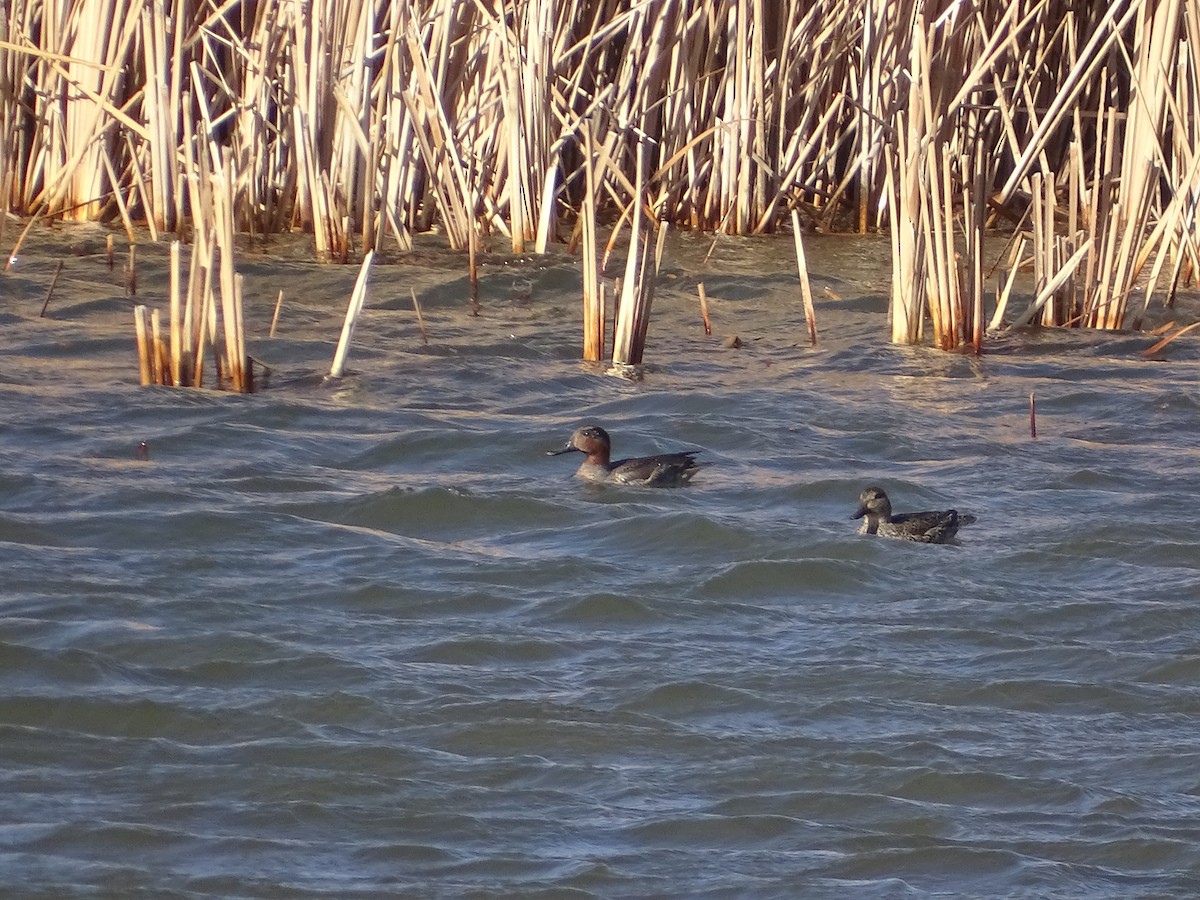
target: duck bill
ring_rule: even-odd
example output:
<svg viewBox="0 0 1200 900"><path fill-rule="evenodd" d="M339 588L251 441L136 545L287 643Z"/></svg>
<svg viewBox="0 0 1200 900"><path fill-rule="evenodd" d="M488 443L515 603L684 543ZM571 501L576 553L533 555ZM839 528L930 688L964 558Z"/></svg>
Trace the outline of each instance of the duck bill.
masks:
<svg viewBox="0 0 1200 900"><path fill-rule="evenodd" d="M561 448L546 451L546 455L554 456L561 455L571 452L582 452L578 450L580 449L569 443Z"/></svg>
<svg viewBox="0 0 1200 900"><path fill-rule="evenodd" d="M851 519L859 519L865 516L869 511L865 504L858 508L856 512L852 514Z"/></svg>

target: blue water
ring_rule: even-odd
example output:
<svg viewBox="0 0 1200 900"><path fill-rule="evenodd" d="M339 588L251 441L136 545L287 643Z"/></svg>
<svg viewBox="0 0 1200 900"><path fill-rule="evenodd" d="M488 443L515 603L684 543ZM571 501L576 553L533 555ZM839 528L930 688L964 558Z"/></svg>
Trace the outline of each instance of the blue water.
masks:
<svg viewBox="0 0 1200 900"><path fill-rule="evenodd" d="M706 265L707 241L680 238L658 291L643 380L627 381L579 363L579 280L570 258L489 260L473 316L461 259L432 249L378 266L344 380L323 384L355 271L273 253L244 255L251 352L273 371L257 395L138 387L130 302L100 256L70 256L60 235L33 235L0 299L0 887L11 897L699 896L704 897L1191 897L1200 892L1200 587L1198 342L1185 336L1154 362L1140 357L1154 337L1042 331L992 338L982 359L888 344L886 243L876 239L813 238L809 247L821 343L809 348L788 240L723 241ZM571 477L579 456L547 457L583 421L605 425L620 456L698 447L707 466L682 490L591 487ZM885 486L899 510L955 507L979 517L950 547L859 537L849 516L866 484ZM138 300L162 303L164 246L143 245ZM703 335L695 295L698 279L707 287L715 334ZM66 261L46 318L38 315L58 259ZM1193 320L1197 303L1188 297L1158 319ZM421 297L430 343L421 342L409 290ZM286 293L277 337L265 338L279 288ZM1029 394L1036 395L1038 437L1029 437Z"/></svg>

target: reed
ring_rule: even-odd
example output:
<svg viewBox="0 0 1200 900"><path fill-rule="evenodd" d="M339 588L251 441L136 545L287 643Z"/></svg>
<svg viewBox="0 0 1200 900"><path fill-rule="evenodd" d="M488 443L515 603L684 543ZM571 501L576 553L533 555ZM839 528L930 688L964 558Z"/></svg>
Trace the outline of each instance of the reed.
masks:
<svg viewBox="0 0 1200 900"><path fill-rule="evenodd" d="M368 251L362 262L355 284L349 299L346 315L329 374L329 378L341 378L344 374L350 345L357 322L365 303L368 277L374 256L374 251Z"/></svg>
<svg viewBox="0 0 1200 900"><path fill-rule="evenodd" d="M816 347L817 341L817 331L815 317L815 309L808 272L806 257L803 246L802 230L798 214L793 209L792 214L792 227L801 292L804 312L811 345Z"/></svg>
<svg viewBox="0 0 1200 900"><path fill-rule="evenodd" d="M63 268L63 261L59 260L49 286L40 312L39 317L45 317L51 301L54 291Z"/></svg>
<svg viewBox="0 0 1200 900"><path fill-rule="evenodd" d="M1004 320L986 283L987 240L1000 209L1018 222L1044 286L1072 259L1076 266L1038 312L1041 324L1112 328L1138 323L1155 295L1166 295L1200 266L1195 198L1200 194L1200 12L1184 0L1081 4L1068 0L690 0L521 2L517 0L317 0L303 5L204 0L12 0L0 15L0 186L6 211L42 218L118 220L128 235L144 224L153 239L183 235L204 243L209 221L194 203L197 179L226 168L228 213L236 232L307 231L318 258L347 263L391 242L407 251L415 233L437 228L451 247L475 253L479 237L498 235L514 250L545 251L567 231L631 218L639 165L646 222L744 235L784 229L797 209L826 229L888 228L893 244L892 339L981 348L986 323ZM596 284L588 283L585 355L595 356ZM221 294L231 289L224 269L214 274Z"/></svg>
<svg viewBox="0 0 1200 900"><path fill-rule="evenodd" d="M582 235L583 309L583 360L596 363L601 360L604 352L605 302L599 267L596 214L597 188L595 147L590 123L583 133L585 189L579 221Z"/></svg>
<svg viewBox="0 0 1200 900"><path fill-rule="evenodd" d="M410 289L414 309L417 319L418 327L422 340L423 345L428 346L429 342L428 335L420 303L417 296L415 289Z"/></svg>
<svg viewBox="0 0 1200 900"><path fill-rule="evenodd" d="M275 304L268 336L272 338L275 336L281 312L284 294L281 288L277 295L277 299Z"/></svg>
<svg viewBox="0 0 1200 900"><path fill-rule="evenodd" d="M630 239L620 297L615 316L612 362L614 370L621 372L642 362L656 280L653 254L650 242L652 223L647 221L642 201L645 184L643 155L639 154L634 189L634 198L631 204L632 215L629 227Z"/></svg>

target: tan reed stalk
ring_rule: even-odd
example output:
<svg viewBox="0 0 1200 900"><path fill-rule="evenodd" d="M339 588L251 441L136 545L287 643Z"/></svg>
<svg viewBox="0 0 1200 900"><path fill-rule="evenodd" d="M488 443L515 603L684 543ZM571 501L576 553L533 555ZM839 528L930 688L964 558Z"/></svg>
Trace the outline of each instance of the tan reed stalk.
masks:
<svg viewBox="0 0 1200 900"><path fill-rule="evenodd" d="M181 386L199 387L201 383L202 367L202 360L199 354L199 324L202 319L202 301L201 292L204 276L201 261L202 245L198 242L193 242L190 256L186 292L183 301L181 328Z"/></svg>
<svg viewBox="0 0 1200 900"><path fill-rule="evenodd" d="M817 341L817 332L815 318L815 310L807 266L806 257L803 246L802 230L798 213L794 208L791 212L791 218L798 273L800 283L803 306L811 345L816 347Z"/></svg>
<svg viewBox="0 0 1200 900"><path fill-rule="evenodd" d="M148 319L148 307L140 304L134 307L134 318L136 342L139 366L140 385L145 386L152 384L152 369Z"/></svg>
<svg viewBox="0 0 1200 900"><path fill-rule="evenodd" d="M232 160L227 153L223 166L210 176L211 190L211 219L217 252L218 277L225 357L225 373L230 389L236 392L250 392L252 388L247 377L247 358L242 321L242 302L234 264L234 238L231 202Z"/></svg>
<svg viewBox="0 0 1200 900"><path fill-rule="evenodd" d="M670 223L664 220L658 223L657 234L654 255L654 266L656 275L661 272L661 266L665 253L667 240L670 230Z"/></svg>
<svg viewBox="0 0 1200 900"><path fill-rule="evenodd" d="M273 338L275 336L280 315L284 295L284 291L280 289L277 296L277 300L274 309L271 324L269 331L269 337Z"/></svg>
<svg viewBox="0 0 1200 900"><path fill-rule="evenodd" d="M183 385L183 357L184 339L181 288L181 243L177 240L171 243L169 255L169 324L170 346L170 384L177 387Z"/></svg>
<svg viewBox="0 0 1200 900"><path fill-rule="evenodd" d="M419 331L422 339L423 344L427 346L429 342L428 336L424 321L422 310L415 289L410 289L414 310L416 314Z"/></svg>
<svg viewBox="0 0 1200 900"><path fill-rule="evenodd" d="M596 216L596 192L597 188L595 150L590 120L582 131L585 181L580 220L582 234L583 346L583 360L593 362L601 361L604 352L605 311L604 298L600 285Z"/></svg>
<svg viewBox="0 0 1200 900"><path fill-rule="evenodd" d="M365 302L368 277L374 254L372 249L366 253L349 300L343 326L330 371L329 377L337 379L343 376L349 351L349 347L357 321Z"/></svg>
<svg viewBox="0 0 1200 900"><path fill-rule="evenodd" d="M639 365L642 361L655 284L652 254L649 248L649 227L646 222L642 200L645 187L645 149L639 149L634 195L631 204L630 240L620 302L617 307L612 362L615 369Z"/></svg>
<svg viewBox="0 0 1200 900"><path fill-rule="evenodd" d="M915 42L910 41L907 99L906 107L897 110L894 153L887 155L888 177L892 195L888 204L893 264L892 294L889 309L893 343L917 344L921 337L925 305L921 284L924 279L923 252L918 230L921 219L921 124L924 119L923 96L918 86L922 71L920 54Z"/></svg>
<svg viewBox="0 0 1200 900"><path fill-rule="evenodd" d="M166 355L164 349L164 343L161 330L161 318L160 311L156 308L151 310L150 316L151 330L151 344L150 348L151 364L151 379L154 384L159 385L166 384L169 377L169 370L164 370L163 361Z"/></svg>
<svg viewBox="0 0 1200 900"><path fill-rule="evenodd" d="M983 349L984 323L983 301L984 297L984 229L987 204L986 199L991 192L991 178L985 168L984 156L986 152L982 140L977 137L973 150L973 157L961 156L958 161L965 176L969 169L973 169L975 179L968 190L968 180L964 176L963 187L963 203L965 223L965 255L969 268L965 280L968 286L967 294L971 302L969 321L969 335L963 335L968 338L975 355L981 354ZM980 128L977 120L974 128Z"/></svg>
<svg viewBox="0 0 1200 900"><path fill-rule="evenodd" d="M703 282L697 282L697 289L704 332L706 336L711 336L712 330L708 309L707 296L705 287Z"/></svg>
<svg viewBox="0 0 1200 900"><path fill-rule="evenodd" d="M181 123L177 107L172 109L171 96L177 94L180 76L179 57L168 59L167 36L171 22L162 3L142 8L140 19L145 80L142 99L142 110L150 137L147 143L150 176L148 190L143 189L144 207L148 213L146 220L152 231L166 230L175 226L174 194L175 170L172 153L179 143L178 127ZM177 30L181 30L182 23L176 18ZM137 157L131 154L131 159L136 167ZM117 187L117 179L111 178L112 184ZM119 198L122 192L116 189L115 194ZM142 183L140 166L138 182ZM175 9L177 15L184 11Z"/></svg>
<svg viewBox="0 0 1200 900"><path fill-rule="evenodd" d="M216 239L210 233L204 244L196 243L193 261L197 294L193 337L194 357L193 385L200 388L203 383L205 353L208 347L213 347L213 356L216 385L220 388L222 376L221 358L216 350L217 332L217 305L215 301L213 288L216 266Z"/></svg>

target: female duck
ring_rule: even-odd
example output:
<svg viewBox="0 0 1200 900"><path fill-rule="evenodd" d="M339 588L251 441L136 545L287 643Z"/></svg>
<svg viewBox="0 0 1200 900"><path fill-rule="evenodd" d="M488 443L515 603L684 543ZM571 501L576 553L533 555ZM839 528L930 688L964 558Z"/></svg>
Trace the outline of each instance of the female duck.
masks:
<svg viewBox="0 0 1200 900"><path fill-rule="evenodd" d="M608 434L602 427L591 425L577 429L562 449L547 451L547 455L558 455L570 452L583 452L587 457L576 472L578 477L589 481L660 487L677 486L687 483L702 465L692 458L700 451L687 451L611 461L611 442Z"/></svg>
<svg viewBox="0 0 1200 900"><path fill-rule="evenodd" d="M863 491L859 499L859 507L852 517L864 519L859 533L878 535L919 542L943 544L952 542L960 526L975 523L976 517L970 514L959 514L956 510L934 511L894 514L888 497L881 488L872 486Z"/></svg>

